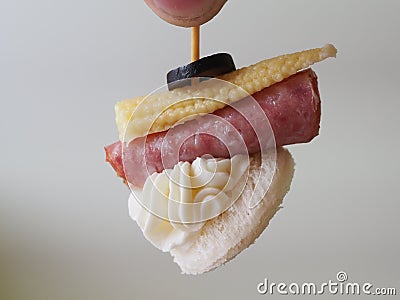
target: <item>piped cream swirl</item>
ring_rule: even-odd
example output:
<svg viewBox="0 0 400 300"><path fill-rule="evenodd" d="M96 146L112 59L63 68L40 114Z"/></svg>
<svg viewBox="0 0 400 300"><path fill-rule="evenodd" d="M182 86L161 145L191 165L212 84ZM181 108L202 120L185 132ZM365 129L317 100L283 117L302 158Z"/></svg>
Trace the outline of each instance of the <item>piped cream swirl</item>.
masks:
<svg viewBox="0 0 400 300"><path fill-rule="evenodd" d="M158 248L164 251L168 251L174 247L185 242L190 238L198 234L206 221L217 216L230 207L240 194L245 182L244 178L247 173L249 165L249 158L244 155L236 155L230 159L198 158L192 163L180 162L171 169L165 170L161 173L154 173L148 177L142 190L134 190L129 200L129 208L131 217L136 220L145 237Z"/></svg>

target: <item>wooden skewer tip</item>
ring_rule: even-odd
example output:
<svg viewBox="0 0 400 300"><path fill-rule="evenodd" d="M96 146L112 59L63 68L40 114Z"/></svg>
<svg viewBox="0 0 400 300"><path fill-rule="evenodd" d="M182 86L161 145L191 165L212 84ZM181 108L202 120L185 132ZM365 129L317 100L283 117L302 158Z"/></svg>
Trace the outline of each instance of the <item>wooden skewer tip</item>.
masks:
<svg viewBox="0 0 400 300"><path fill-rule="evenodd" d="M191 56L191 60L194 61L198 60L200 57L200 27L198 26L194 27L192 27L192 34L191 52L192 50Z"/></svg>

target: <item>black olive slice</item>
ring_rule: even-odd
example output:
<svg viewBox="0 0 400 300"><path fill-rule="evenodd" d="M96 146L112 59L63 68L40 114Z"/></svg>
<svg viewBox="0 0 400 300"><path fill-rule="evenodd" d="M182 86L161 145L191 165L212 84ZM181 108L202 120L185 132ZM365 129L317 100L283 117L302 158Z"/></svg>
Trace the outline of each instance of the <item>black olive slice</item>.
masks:
<svg viewBox="0 0 400 300"><path fill-rule="evenodd" d="M187 80L180 83L175 81L177 81L194 77L215 77L236 70L235 64L231 55L227 53L218 53L210 56L204 57L198 60L172 70L167 73L167 81L169 90L171 90L189 84ZM177 83L173 84L175 82Z"/></svg>

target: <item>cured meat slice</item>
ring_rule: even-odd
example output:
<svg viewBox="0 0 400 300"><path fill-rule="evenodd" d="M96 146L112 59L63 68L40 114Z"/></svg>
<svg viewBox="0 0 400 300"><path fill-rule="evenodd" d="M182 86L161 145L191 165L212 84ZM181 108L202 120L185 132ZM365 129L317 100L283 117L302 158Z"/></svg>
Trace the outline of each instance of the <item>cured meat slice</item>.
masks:
<svg viewBox="0 0 400 300"><path fill-rule="evenodd" d="M311 69L307 69L248 97L237 102L231 106L227 106L208 115L203 116L172 128L167 131L155 133L133 140L128 146L118 142L105 147L106 159L113 167L120 177L137 187L142 187L147 177L154 172L161 172L165 169L171 168L179 161L187 161L192 162L195 158L205 155L221 158L227 158L237 154L250 153L256 153L267 148L308 142L318 135L321 112L317 76Z"/></svg>

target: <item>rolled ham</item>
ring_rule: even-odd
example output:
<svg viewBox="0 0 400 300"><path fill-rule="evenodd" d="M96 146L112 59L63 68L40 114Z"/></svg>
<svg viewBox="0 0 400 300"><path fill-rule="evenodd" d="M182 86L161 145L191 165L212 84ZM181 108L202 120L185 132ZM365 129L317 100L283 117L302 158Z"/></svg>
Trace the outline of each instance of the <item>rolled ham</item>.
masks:
<svg viewBox="0 0 400 300"><path fill-rule="evenodd" d="M255 153L271 147L308 142L318 135L321 112L317 76L310 68L292 76L279 83L277 83L233 104L216 111L212 114L206 115L177 126L166 131L150 134L148 136L135 139L127 145L117 142L105 147L106 159L112 166L120 177L137 187L142 187L147 177L155 172L161 172L165 169L171 168L179 161L186 161L191 162L197 157L208 155L219 158L227 158L237 154Z"/></svg>

